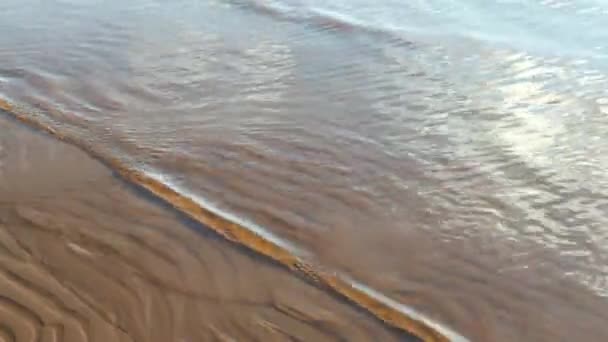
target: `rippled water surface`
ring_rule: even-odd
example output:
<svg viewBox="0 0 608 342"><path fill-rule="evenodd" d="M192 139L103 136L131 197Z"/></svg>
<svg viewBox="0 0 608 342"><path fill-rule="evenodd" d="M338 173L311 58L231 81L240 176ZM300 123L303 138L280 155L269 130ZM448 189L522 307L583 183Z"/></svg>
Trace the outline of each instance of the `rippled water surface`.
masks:
<svg viewBox="0 0 608 342"><path fill-rule="evenodd" d="M58 131L72 135L137 168L149 170L204 201L288 241L301 256L354 277L395 300L415 308L474 341L570 341L578 338L596 341L608 340L608 173L608 3L599 0L419 1L216 0L212 1L29 1L0 0L0 98L30 109L31 115Z"/></svg>

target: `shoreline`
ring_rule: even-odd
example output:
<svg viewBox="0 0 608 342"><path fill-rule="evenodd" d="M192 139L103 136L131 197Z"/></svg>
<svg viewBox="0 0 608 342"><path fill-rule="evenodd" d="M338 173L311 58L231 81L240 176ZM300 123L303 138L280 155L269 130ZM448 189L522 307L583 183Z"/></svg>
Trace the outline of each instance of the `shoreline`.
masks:
<svg viewBox="0 0 608 342"><path fill-rule="evenodd" d="M290 337L312 340L332 340L336 337L361 341L377 338L399 341L404 336L346 302L294 275L284 268L205 231L205 227L132 188L112 171L77 148L25 126L2 113L0 127L5 133L0 140L0 175L5 182L0 183L0 191L5 197L0 202L0 294L10 299L10 303L0 302L0 320L8 323L9 335L24 337L35 333L45 341L115 340L120 341L161 341L185 339L231 338L253 340L286 340ZM14 320L4 321L6 312L26 320L25 326Z"/></svg>
<svg viewBox="0 0 608 342"><path fill-rule="evenodd" d="M119 161L97 155L89 146L75 146L94 159L98 160L116 174L123 178L126 182L192 219L199 224L203 224L204 228L209 227L225 239L251 250L255 253L270 259L291 270L296 275L316 284L318 288L325 288L347 301L354 304L368 313L375 318L385 322L389 326L416 336L426 341L445 341L450 340L429 326L427 322L417 320L390 306L386 298L378 298L362 286L357 287L349 283L343 278L329 272L318 272L310 265L303 262L281 246L274 243L241 226L226 220L212 212L204 212L195 201L184 196L169 187L138 171L131 170L120 165ZM52 136L46 138L57 138L64 143L74 146L79 144L69 137L29 118L23 113L4 101L0 101L0 108L8 118L37 131L41 130Z"/></svg>

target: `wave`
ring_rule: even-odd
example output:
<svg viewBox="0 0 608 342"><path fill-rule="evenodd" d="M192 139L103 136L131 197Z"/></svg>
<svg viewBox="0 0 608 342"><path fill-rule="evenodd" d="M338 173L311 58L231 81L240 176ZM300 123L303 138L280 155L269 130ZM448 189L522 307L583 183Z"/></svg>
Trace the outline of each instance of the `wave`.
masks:
<svg viewBox="0 0 608 342"><path fill-rule="evenodd" d="M412 308L405 306L358 282L336 272L325 270L302 259L296 249L288 242L276 236L265 229L250 222L246 222L235 216L218 208L208 201L192 194L170 180L167 176L153 170L134 167L120 158L100 152L95 146L45 123L23 107L16 105L0 97L0 109L24 124L45 132L63 141L78 147L110 168L127 181L139 187L222 236L226 239L273 260L321 287L326 288L365 310L390 326L414 335L425 341L448 341L463 342L469 340L450 329L435 322Z"/></svg>
<svg viewBox="0 0 608 342"><path fill-rule="evenodd" d="M275 1L253 0L236 0L231 3L237 7L271 17L278 20L283 20L311 26L316 30L340 33L363 33L381 37L398 42L405 46L413 46L416 44L405 36L403 30L398 29L387 26L381 26L365 22L351 16L328 10L319 8L289 5L282 2Z"/></svg>

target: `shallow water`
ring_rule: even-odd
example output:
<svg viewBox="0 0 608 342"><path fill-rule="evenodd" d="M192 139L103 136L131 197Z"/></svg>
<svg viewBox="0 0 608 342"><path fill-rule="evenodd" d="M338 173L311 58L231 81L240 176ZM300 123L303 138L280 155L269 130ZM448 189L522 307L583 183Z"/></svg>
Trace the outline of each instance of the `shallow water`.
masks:
<svg viewBox="0 0 608 342"><path fill-rule="evenodd" d="M476 341L604 340L608 335L606 324L608 209L608 141L604 133L608 128L608 30L602 24L608 17L608 7L602 1L414 1L406 5L393 1L322 2L318 1L149 1L2 1L0 10L0 98L30 108L32 117L138 169L150 171L207 203L288 241L299 255L349 275Z"/></svg>

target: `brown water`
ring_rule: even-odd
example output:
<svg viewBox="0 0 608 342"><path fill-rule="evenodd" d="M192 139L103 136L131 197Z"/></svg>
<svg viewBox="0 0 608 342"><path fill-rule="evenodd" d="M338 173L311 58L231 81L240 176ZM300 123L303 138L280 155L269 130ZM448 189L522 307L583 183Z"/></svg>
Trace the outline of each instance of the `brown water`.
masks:
<svg viewBox="0 0 608 342"><path fill-rule="evenodd" d="M464 39L454 41L432 35L393 35L363 28L330 17L289 15L261 2L179 1L163 4L145 0L127 2L33 1L0 0L0 98L20 106L32 119L92 149L97 154L146 173L202 205L270 238L304 259L353 278L475 341L570 341L576 339L599 341L608 339L607 261L608 179L604 174L608 161L606 76L580 61L538 56ZM94 228L108 215L92 204L85 213ZM81 192L96 189L94 183L73 184ZM1 193L0 203L14 203L14 193ZM45 203L47 214L59 210ZM32 163L37 157L24 155Z"/></svg>

